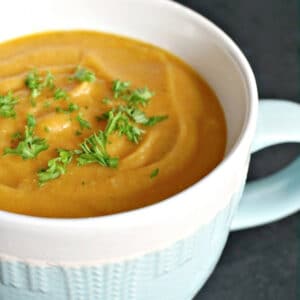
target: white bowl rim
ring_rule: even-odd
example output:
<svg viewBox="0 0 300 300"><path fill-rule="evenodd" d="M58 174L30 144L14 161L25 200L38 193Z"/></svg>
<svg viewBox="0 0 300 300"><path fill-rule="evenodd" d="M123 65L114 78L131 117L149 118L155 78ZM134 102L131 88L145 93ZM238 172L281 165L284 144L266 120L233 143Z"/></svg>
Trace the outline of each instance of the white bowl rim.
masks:
<svg viewBox="0 0 300 300"><path fill-rule="evenodd" d="M234 145L224 159L207 175L195 183L184 190L164 200L141 208L109 215L93 217L75 218L57 218L41 217L26 215L0 210L0 220L22 226L49 226L53 228L65 228L102 226L107 228L112 227L123 227L125 220L131 219L131 225L134 218L141 218L145 215L155 215L156 211L161 210L163 206L170 207L176 202L181 201L185 194L191 190L207 184L215 178L221 170L225 168L234 158L236 154L242 146L248 139L252 132L256 124L258 107L258 95L255 77L248 61L240 49L227 34L211 21L202 15L187 7L172 0L152 0L165 7L179 11L185 14L191 18L200 22L215 34L227 47L229 51L233 54L247 84L249 102L247 103L246 112L246 117L241 132ZM147 0L129 0L132 1L142 1L147 2Z"/></svg>

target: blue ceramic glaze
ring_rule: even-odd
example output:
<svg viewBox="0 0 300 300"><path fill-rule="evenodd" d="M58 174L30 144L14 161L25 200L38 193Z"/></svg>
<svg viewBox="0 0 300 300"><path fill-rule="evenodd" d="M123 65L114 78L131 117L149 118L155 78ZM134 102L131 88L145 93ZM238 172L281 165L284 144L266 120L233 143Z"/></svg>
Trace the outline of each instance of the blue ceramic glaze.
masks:
<svg viewBox="0 0 300 300"><path fill-rule="evenodd" d="M246 185L245 191L236 216L233 221L231 230L239 230L269 223L280 219L298 211L300 208L300 186L299 182L300 162L300 157L290 165L278 172L270 176L250 183ZM300 142L300 105L296 103L284 100L276 100L266 99L260 102L258 123L256 134L252 149L253 152L257 151L269 146L283 143Z"/></svg>

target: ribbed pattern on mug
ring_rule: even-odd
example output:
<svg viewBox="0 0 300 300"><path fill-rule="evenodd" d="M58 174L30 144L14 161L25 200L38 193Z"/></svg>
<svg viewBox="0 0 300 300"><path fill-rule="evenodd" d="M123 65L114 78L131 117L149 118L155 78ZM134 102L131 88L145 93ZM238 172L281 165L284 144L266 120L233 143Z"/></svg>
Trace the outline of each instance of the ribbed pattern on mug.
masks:
<svg viewBox="0 0 300 300"><path fill-rule="evenodd" d="M30 290L28 291L46 293L48 290L48 275L47 268L42 267L38 266L33 266L25 264L20 262L14 261L5 261L1 259L0 262L0 283L3 285L21 289Z"/></svg>
<svg viewBox="0 0 300 300"><path fill-rule="evenodd" d="M70 300L93 300L97 299L122 300L136 300L136 291L137 285L139 260L134 260L134 261L95 267L69 268L63 268L66 278L68 293Z"/></svg>
<svg viewBox="0 0 300 300"><path fill-rule="evenodd" d="M231 208L224 210L221 217L220 215L213 222L206 226L204 226L194 235L178 242L172 246L160 251L148 254L138 259L112 264L89 267L72 268L62 267L47 267L43 268L24 264L20 262L2 261L0 265L0 282L4 285L26 290L45 293L49 291L48 284L51 285L51 294L57 292L60 282L64 282L65 297L58 299L71 300L138 300L142 299L139 293L141 287L148 289L149 298L144 299L156 300L160 291L155 285L164 287L164 282L168 280L168 276L180 269L184 269L186 265L193 266L193 269L197 269L198 263L203 265L203 260L197 258L202 249L204 255L208 255L212 247L216 246L215 242L220 238L219 234L224 230L218 230L212 234L211 233L221 226L227 226L230 218L228 217ZM23 296L11 300L39 300L39 298L30 298ZM210 235L211 244L206 246L203 242L208 240L206 235ZM209 257L202 267L206 268L211 264ZM55 274L63 274L64 279L59 281ZM49 293L49 300L53 300L50 295ZM178 286L183 284L178 281ZM176 300L180 298L173 298Z"/></svg>
<svg viewBox="0 0 300 300"><path fill-rule="evenodd" d="M33 291L37 291L45 293L48 291L48 269L41 267L36 266L34 267L30 267L27 265L26 267L28 271L29 275L29 282L30 290Z"/></svg>

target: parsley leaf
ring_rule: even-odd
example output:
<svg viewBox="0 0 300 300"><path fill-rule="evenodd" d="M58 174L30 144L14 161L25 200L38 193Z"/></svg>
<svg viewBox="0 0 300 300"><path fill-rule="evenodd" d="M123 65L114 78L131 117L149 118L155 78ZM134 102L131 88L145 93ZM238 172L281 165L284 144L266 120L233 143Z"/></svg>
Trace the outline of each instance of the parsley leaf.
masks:
<svg viewBox="0 0 300 300"><path fill-rule="evenodd" d="M128 81L123 82L119 80L114 80L113 83L112 89L114 93L114 97L115 99L120 97L120 96L125 94L128 90L129 86L130 88L131 83Z"/></svg>
<svg viewBox="0 0 300 300"><path fill-rule="evenodd" d="M120 106L119 109L120 111L124 111L135 123L141 124L147 126L153 126L160 122L164 121L164 120L168 119L168 116L164 115L160 116L153 116L149 117L142 111L137 108L132 106L128 106L124 107L125 106Z"/></svg>
<svg viewBox="0 0 300 300"><path fill-rule="evenodd" d="M120 106L116 109L113 109L104 113L99 117L97 117L97 121L108 120L107 126L106 130L108 135L113 132L117 132L121 135L127 136L128 140L136 144L140 142L142 135L146 132L138 127L133 125L130 121L131 120L138 124L141 124L145 126L153 126L162 121L166 120L169 116L153 116L149 117L142 111L135 107L131 106Z"/></svg>
<svg viewBox="0 0 300 300"><path fill-rule="evenodd" d="M54 78L53 74L49 71L48 70L45 78L43 82L42 83L42 88L46 88L53 89L55 88L54 79Z"/></svg>
<svg viewBox="0 0 300 300"><path fill-rule="evenodd" d="M108 122L105 131L107 135L107 136L114 132L118 132L120 136L121 135L125 135L129 141L130 141L137 144L140 140L142 135L144 134L144 130L140 129L140 128L133 125L130 121L128 117L121 111L120 111L115 114L114 110L112 110L107 113L103 117L107 118Z"/></svg>
<svg viewBox="0 0 300 300"><path fill-rule="evenodd" d="M22 134L20 132L16 132L12 134L11 137L12 140L21 140L22 138Z"/></svg>
<svg viewBox="0 0 300 300"><path fill-rule="evenodd" d="M36 105L35 99L41 94L42 90L46 88L53 89L54 87L54 77L51 72L48 71L44 80L38 73L36 69L35 69L31 71L30 71L27 76L25 80L25 84L31 91L31 96L30 98L32 106Z"/></svg>
<svg viewBox="0 0 300 300"><path fill-rule="evenodd" d="M108 121L106 126L105 131L106 135L108 136L115 131L118 127L118 123L122 115L121 111L120 113L119 111L115 116L114 111L115 110L112 110L103 115L103 118L107 118Z"/></svg>
<svg viewBox="0 0 300 300"><path fill-rule="evenodd" d="M125 81L115 80L113 82L112 89L114 96L115 99L121 97L125 100L131 105L137 106L138 105L146 106L150 100L154 95L154 93L150 91L147 87L141 88L136 89L132 91L129 89L131 84L129 81Z"/></svg>
<svg viewBox="0 0 300 300"><path fill-rule="evenodd" d="M36 120L33 115L29 114L28 113L27 120L27 124L29 129L33 131L34 127L35 129L36 124Z"/></svg>
<svg viewBox="0 0 300 300"><path fill-rule="evenodd" d="M106 147L107 143L107 137L104 131L100 131L94 134L88 138L80 145L82 152L77 159L78 165L81 166L92 163L97 163L105 167L115 168L118 166L119 160L118 158L113 158L108 155Z"/></svg>
<svg viewBox="0 0 300 300"><path fill-rule="evenodd" d="M148 118L145 113L137 108L128 106L119 106L119 110L124 112L136 123L140 124L144 124L148 122Z"/></svg>
<svg viewBox="0 0 300 300"><path fill-rule="evenodd" d="M141 105L145 107L154 95L154 93L150 91L147 87L142 88L138 88L134 90L129 90L131 83L128 81L113 80L112 90L114 94L114 98L116 99L121 97L128 102L128 104L135 106Z"/></svg>
<svg viewBox="0 0 300 300"><path fill-rule="evenodd" d="M54 93L54 100L62 100L60 99L66 100L68 97L68 95L66 91L61 88L57 88Z"/></svg>
<svg viewBox="0 0 300 300"><path fill-rule="evenodd" d="M83 82L85 81L88 82L94 82L96 79L96 74L91 71L85 68L78 66L76 69L75 74L69 77L71 78L68 78L72 81L75 80Z"/></svg>
<svg viewBox="0 0 300 300"><path fill-rule="evenodd" d="M27 76L25 80L25 83L27 87L31 90L31 95L30 99L32 106L35 106L36 104L35 98L37 98L41 93L41 88L42 90L41 84L41 80L36 70L32 70Z"/></svg>
<svg viewBox="0 0 300 300"><path fill-rule="evenodd" d="M141 124L145 126L153 126L169 117L165 116L154 116L148 117L143 111L138 108L138 105L146 106L153 96L155 94L146 87L144 88L139 88L132 91L130 89L130 82L125 82L118 80L113 80L112 90L114 93L114 98L122 97L127 103L127 105L119 105L118 107L104 113L96 119L99 121L106 120L108 121L106 129L107 135L111 134L113 132L117 132L121 135L125 135L130 142L138 143L145 132L144 130L134 125L133 122L137 124ZM105 98L101 101L106 102L112 100Z"/></svg>
<svg viewBox="0 0 300 300"><path fill-rule="evenodd" d="M79 106L77 104L73 103L69 103L68 107L69 108L65 109L61 107L56 107L56 112L59 113L67 113L65 114L71 113L75 111L78 111L79 110Z"/></svg>
<svg viewBox="0 0 300 300"><path fill-rule="evenodd" d="M71 112L78 111L79 110L79 106L78 105L74 103L70 103L68 107L68 111Z"/></svg>
<svg viewBox="0 0 300 300"><path fill-rule="evenodd" d="M18 144L16 148L8 148L8 147L4 149L4 155L9 154L17 155L21 156L24 160L36 158L39 153L43 151L48 149L48 145L45 139L43 139L39 137L34 135L34 129L36 125L36 121L34 117L35 116L29 115L27 117L27 125L25 126L25 130L24 137Z"/></svg>
<svg viewBox="0 0 300 300"><path fill-rule="evenodd" d="M72 151L62 149L58 149L58 157L52 159L48 161L48 168L46 169L40 170L38 173L38 180L40 185L42 185L48 181L51 180L55 179L66 173L67 166L71 163L73 156L74 152Z"/></svg>
<svg viewBox="0 0 300 300"><path fill-rule="evenodd" d="M149 117L147 122L143 123L146 126L153 126L160 122L164 121L164 120L168 119L168 116L167 115L163 115L161 116L153 116Z"/></svg>
<svg viewBox="0 0 300 300"><path fill-rule="evenodd" d="M76 117L76 120L79 122L81 129L91 129L91 124L86 120L82 118L80 114Z"/></svg>
<svg viewBox="0 0 300 300"><path fill-rule="evenodd" d="M139 88L133 91L127 96L124 99L128 101L129 104L137 106L137 105L141 104L142 106L146 106L151 99L154 95L154 93L150 91L147 87L143 88Z"/></svg>
<svg viewBox="0 0 300 300"><path fill-rule="evenodd" d="M6 118L14 118L16 115L15 109L14 108L17 103L18 103L18 99L15 97L14 97L12 92L11 91L6 94L8 95L0 95L0 116Z"/></svg>
<svg viewBox="0 0 300 300"><path fill-rule="evenodd" d="M102 103L108 105L112 104L112 100L111 100L107 97L106 97L102 99Z"/></svg>
<svg viewBox="0 0 300 300"><path fill-rule="evenodd" d="M154 170L153 170L150 175L151 180L152 179L156 177L159 173L159 168L158 168Z"/></svg>
<svg viewBox="0 0 300 300"><path fill-rule="evenodd" d="M116 130L117 130L120 135L125 135L129 141L130 141L137 144L140 142L141 138L144 133L144 130L143 130L138 127L131 124L127 116L122 115L118 121Z"/></svg>
<svg viewBox="0 0 300 300"><path fill-rule="evenodd" d="M44 102L43 105L44 108L49 108L51 106L51 102L52 101L48 100Z"/></svg>
<svg viewBox="0 0 300 300"><path fill-rule="evenodd" d="M109 114L110 111L106 111L108 112L105 112L101 115L100 116L96 116L96 120L99 121L101 121L108 120ZM114 112L116 110L113 109L112 111Z"/></svg>

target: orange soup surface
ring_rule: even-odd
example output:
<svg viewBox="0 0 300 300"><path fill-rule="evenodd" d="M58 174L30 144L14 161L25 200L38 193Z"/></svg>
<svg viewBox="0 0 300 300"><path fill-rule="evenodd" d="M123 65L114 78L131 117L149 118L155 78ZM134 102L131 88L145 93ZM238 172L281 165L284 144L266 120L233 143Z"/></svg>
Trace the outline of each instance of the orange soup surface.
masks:
<svg viewBox="0 0 300 300"><path fill-rule="evenodd" d="M85 31L65 31L37 34L0 44L0 210L35 216L72 218L99 216L132 210L158 202L180 192L206 175L216 167L223 158L226 144L226 126L223 111L214 92L200 76L182 61L164 50L138 41L114 35Z"/></svg>

